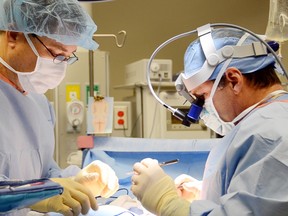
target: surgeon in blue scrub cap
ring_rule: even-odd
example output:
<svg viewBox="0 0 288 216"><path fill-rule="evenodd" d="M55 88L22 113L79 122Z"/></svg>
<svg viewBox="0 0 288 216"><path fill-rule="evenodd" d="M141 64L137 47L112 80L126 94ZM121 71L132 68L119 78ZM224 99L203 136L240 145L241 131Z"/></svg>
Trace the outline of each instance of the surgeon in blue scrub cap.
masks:
<svg viewBox="0 0 288 216"><path fill-rule="evenodd" d="M212 149L207 160L204 172L202 186L199 198L195 193L194 200L186 200L184 196L178 194L173 180L165 173L156 160L146 159L135 164L131 190L146 208L157 215L198 216L239 216L280 216L287 215L288 209L288 135L286 126L288 121L288 94L283 88L275 69L275 59L256 38L240 30L232 28L209 29L195 41L190 44L185 54L185 71L180 77L188 92L195 97L205 97L205 102L201 117L206 125L222 136ZM179 185L178 190L182 190L183 186ZM192 187L189 193L193 193Z"/></svg>
<svg viewBox="0 0 288 216"><path fill-rule="evenodd" d="M61 170L53 159L54 147L54 129L55 117L53 109L44 94L49 89L53 89L61 82L65 75L67 65L71 65L78 59L75 53L78 46L94 51L98 46L92 37L96 30L96 26L92 19L76 0L0 0L0 99L1 103L0 110L0 180L22 180L44 178L49 178L65 187L63 194L45 200L32 206L31 209L43 212L58 212L68 216L86 214L91 207L94 211L97 207L94 195L90 189L82 185L97 175L93 173L88 173L90 177L85 176L87 172L82 173L79 168L76 173L72 173L76 169ZM23 209L11 212L4 215L25 215L30 209ZM107 193L109 189L102 184ZM78 175L74 180L70 176ZM114 175L110 180L116 180Z"/></svg>

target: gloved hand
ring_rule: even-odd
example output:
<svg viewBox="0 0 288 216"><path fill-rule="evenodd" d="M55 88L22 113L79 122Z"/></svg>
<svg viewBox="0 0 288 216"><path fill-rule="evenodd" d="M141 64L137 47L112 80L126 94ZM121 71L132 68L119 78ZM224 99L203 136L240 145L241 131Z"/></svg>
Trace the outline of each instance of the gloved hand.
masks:
<svg viewBox="0 0 288 216"><path fill-rule="evenodd" d="M98 160L95 160L85 167L75 176L74 180L79 183L89 188L94 196L95 197L100 196L106 198L110 197L112 195L118 190L119 186L118 179L115 173L110 166Z"/></svg>
<svg viewBox="0 0 288 216"><path fill-rule="evenodd" d="M55 212L60 213L66 216L77 216L81 213L86 215L91 207L94 211L98 209L97 203L90 190L78 183L69 178L52 178L51 180L60 184L64 189L62 194L41 201L29 207L33 210L40 212Z"/></svg>
<svg viewBox="0 0 288 216"><path fill-rule="evenodd" d="M202 187L202 181L198 181L198 180L188 175L184 174L181 175L175 178L174 182L177 189L178 195L191 202L194 200L195 200L199 199Z"/></svg>
<svg viewBox="0 0 288 216"><path fill-rule="evenodd" d="M145 208L151 212L157 215L163 215L168 216L179 215L184 216L189 214L190 204L189 202L178 195L173 179L167 175L159 165L157 160L154 160L150 158L146 158L140 162L134 164L133 169L135 174L132 177L132 183L131 190Z"/></svg>

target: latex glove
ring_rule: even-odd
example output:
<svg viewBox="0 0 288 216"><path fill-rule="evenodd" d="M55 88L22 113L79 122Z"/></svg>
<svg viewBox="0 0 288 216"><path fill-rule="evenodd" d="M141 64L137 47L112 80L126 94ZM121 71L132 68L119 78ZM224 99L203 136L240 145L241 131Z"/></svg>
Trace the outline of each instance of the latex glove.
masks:
<svg viewBox="0 0 288 216"><path fill-rule="evenodd" d="M177 189L178 195L191 202L194 200L195 200L199 199L202 187L202 181L198 181L198 180L188 175L184 174L183 174L175 178L174 182Z"/></svg>
<svg viewBox="0 0 288 216"><path fill-rule="evenodd" d="M135 174L132 177L132 183L131 190L145 208L149 211L157 215L173 216L175 215L184 216L189 215L190 203L186 200L179 196L178 196L176 187L174 182L172 178L167 175L159 165L157 160L154 160L150 158L146 158L140 162L134 164L133 169Z"/></svg>
<svg viewBox="0 0 288 216"><path fill-rule="evenodd" d="M98 160L95 160L85 167L75 176L74 180L79 183L89 188L94 196L95 197L100 196L106 198L107 198L114 194L119 188L118 178L117 177L114 171L111 167L104 163Z"/></svg>
<svg viewBox="0 0 288 216"><path fill-rule="evenodd" d="M75 216L81 214L87 214L90 208L94 210L98 209L97 203L90 190L78 183L69 178L52 178L51 180L60 184L64 189L62 194L41 201L29 207L33 210L40 212L55 212L60 213L66 216Z"/></svg>
<svg viewBox="0 0 288 216"><path fill-rule="evenodd" d="M132 176L131 181L132 179L132 184L131 189L134 195L141 201L142 198L144 193L148 186L158 182L161 178L165 177L166 175L163 170L159 165L158 160L153 159L149 158L146 158L139 163L139 162L134 164L133 169L135 174Z"/></svg>

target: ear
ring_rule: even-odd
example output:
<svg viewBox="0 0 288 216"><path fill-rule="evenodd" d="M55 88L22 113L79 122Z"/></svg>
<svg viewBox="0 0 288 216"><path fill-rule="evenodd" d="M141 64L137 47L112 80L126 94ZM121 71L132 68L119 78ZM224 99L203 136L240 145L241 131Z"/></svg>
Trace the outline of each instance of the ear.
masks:
<svg viewBox="0 0 288 216"><path fill-rule="evenodd" d="M8 46L10 46L12 49L16 47L17 42L21 39L22 36L23 38L23 34L18 32L15 32L7 31L6 34Z"/></svg>
<svg viewBox="0 0 288 216"><path fill-rule="evenodd" d="M229 83L231 83L234 93L237 94L240 92L243 86L243 77L242 73L236 68L232 67L230 68L228 68L225 73L226 79Z"/></svg>

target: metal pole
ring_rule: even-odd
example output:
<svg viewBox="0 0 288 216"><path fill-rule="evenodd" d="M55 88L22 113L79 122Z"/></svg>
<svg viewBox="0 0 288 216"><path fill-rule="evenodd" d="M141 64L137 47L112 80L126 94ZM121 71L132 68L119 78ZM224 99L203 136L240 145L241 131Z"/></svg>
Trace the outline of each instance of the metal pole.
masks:
<svg viewBox="0 0 288 216"><path fill-rule="evenodd" d="M93 50L89 50L89 80L90 92L90 96L93 97L94 97L94 52Z"/></svg>

